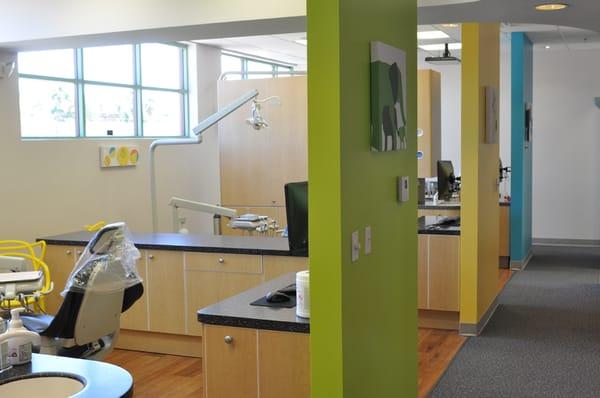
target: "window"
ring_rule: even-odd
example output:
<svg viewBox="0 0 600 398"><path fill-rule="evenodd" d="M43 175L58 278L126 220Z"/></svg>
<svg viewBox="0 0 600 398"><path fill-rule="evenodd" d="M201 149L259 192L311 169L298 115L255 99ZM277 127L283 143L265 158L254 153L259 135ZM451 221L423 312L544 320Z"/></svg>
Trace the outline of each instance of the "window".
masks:
<svg viewBox="0 0 600 398"><path fill-rule="evenodd" d="M185 47L174 44L145 43L138 45L124 45L45 51L23 52L18 54L21 136L27 138L92 137L136 137L185 136L188 124L188 100L187 55Z"/></svg>
<svg viewBox="0 0 600 398"><path fill-rule="evenodd" d="M227 52L223 52L221 56L221 69L222 73L229 73L226 78L228 80L253 79L261 79L282 76L292 76L289 72L293 71L293 67L279 63L243 57Z"/></svg>

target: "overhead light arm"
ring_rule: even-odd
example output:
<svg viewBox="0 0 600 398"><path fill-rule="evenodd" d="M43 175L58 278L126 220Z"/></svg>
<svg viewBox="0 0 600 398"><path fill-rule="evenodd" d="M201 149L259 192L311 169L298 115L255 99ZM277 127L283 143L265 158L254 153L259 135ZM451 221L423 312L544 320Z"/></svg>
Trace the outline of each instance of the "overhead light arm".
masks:
<svg viewBox="0 0 600 398"><path fill-rule="evenodd" d="M202 142L202 134L211 127L248 102L256 98L259 94L258 90L254 89L217 112L203 120L192 130L196 137L181 139L159 139L152 142L150 146L149 160L150 172L150 195L152 219L152 228L154 233L158 232L157 208L156 189L155 150L160 146L171 145L179 145L198 144Z"/></svg>

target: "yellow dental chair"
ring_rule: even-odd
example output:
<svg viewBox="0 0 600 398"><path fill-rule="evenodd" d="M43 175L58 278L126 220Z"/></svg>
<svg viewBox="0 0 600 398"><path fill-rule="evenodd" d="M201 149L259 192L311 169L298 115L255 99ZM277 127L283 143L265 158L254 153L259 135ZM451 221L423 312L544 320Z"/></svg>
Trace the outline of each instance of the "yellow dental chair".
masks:
<svg viewBox="0 0 600 398"><path fill-rule="evenodd" d="M19 289L8 291L5 283L4 289L0 288L0 310L7 310L18 307L24 307L33 312L45 312L44 296L53 290L49 267L44 261L46 250L46 243L42 241L31 243L19 240L2 240L0 243L0 266L0 273L4 274L17 271L26 271L25 269L11 269L9 264L24 264L29 263L28 271L37 271L37 276L32 272L32 280L23 282L19 281L21 286L25 285L36 287L23 291ZM16 281L14 285L18 284Z"/></svg>

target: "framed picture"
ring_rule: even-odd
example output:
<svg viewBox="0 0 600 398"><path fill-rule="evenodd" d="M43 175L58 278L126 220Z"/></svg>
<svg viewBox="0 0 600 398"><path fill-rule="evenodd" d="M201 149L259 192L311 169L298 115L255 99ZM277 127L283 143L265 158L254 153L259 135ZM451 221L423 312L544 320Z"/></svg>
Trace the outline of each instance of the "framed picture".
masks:
<svg viewBox="0 0 600 398"><path fill-rule="evenodd" d="M485 89L486 117L485 144L492 144L497 142L498 132L498 110L497 91L495 87L487 86Z"/></svg>
<svg viewBox="0 0 600 398"><path fill-rule="evenodd" d="M525 142L530 142L532 138L533 119L532 116L532 104L530 103L526 103L525 106L525 118L524 116L525 124Z"/></svg>
<svg viewBox="0 0 600 398"><path fill-rule="evenodd" d="M406 52L396 48L380 42L371 42L370 51L371 99L371 125L370 138L371 150L378 152L402 150L407 148L406 87Z"/></svg>

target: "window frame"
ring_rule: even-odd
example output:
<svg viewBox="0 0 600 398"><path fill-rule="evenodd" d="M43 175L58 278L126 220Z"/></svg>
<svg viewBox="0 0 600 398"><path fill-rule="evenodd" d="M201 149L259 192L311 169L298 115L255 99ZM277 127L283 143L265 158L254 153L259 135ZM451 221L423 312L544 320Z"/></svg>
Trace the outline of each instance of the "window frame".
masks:
<svg viewBox="0 0 600 398"><path fill-rule="evenodd" d="M286 63L246 55L227 50L222 50L220 54L240 59L241 61L241 68L238 75L237 70L221 70L221 73L234 73L240 77L240 80L249 80L249 75L252 75L248 69L248 61L264 64L271 66L272 72L271 77L274 78L279 77L280 74L285 75L294 72L294 66ZM284 68L288 71L279 71L278 68Z"/></svg>
<svg viewBox="0 0 600 398"><path fill-rule="evenodd" d="M85 79L83 50L88 47L72 48L73 57L74 78L68 78L22 73L18 73L18 79L24 78L34 80L70 83L75 85L75 121L76 135L71 137L47 136L23 136L20 130L21 140L57 140L80 139L127 139L186 138L190 136L190 112L189 97L190 93L189 82L188 49L187 45L179 43L156 43L177 47L181 50L179 58L180 74L180 85L178 89L142 85L141 49L144 42L135 44L123 44L132 46L133 66L133 84L115 83ZM86 110L84 90L86 85L120 88L126 88L134 90L133 116L134 120L134 135L128 136L86 136ZM179 135L144 136L143 110L142 108L143 100L142 90L147 90L177 93L181 95L181 110L180 121L182 130Z"/></svg>

